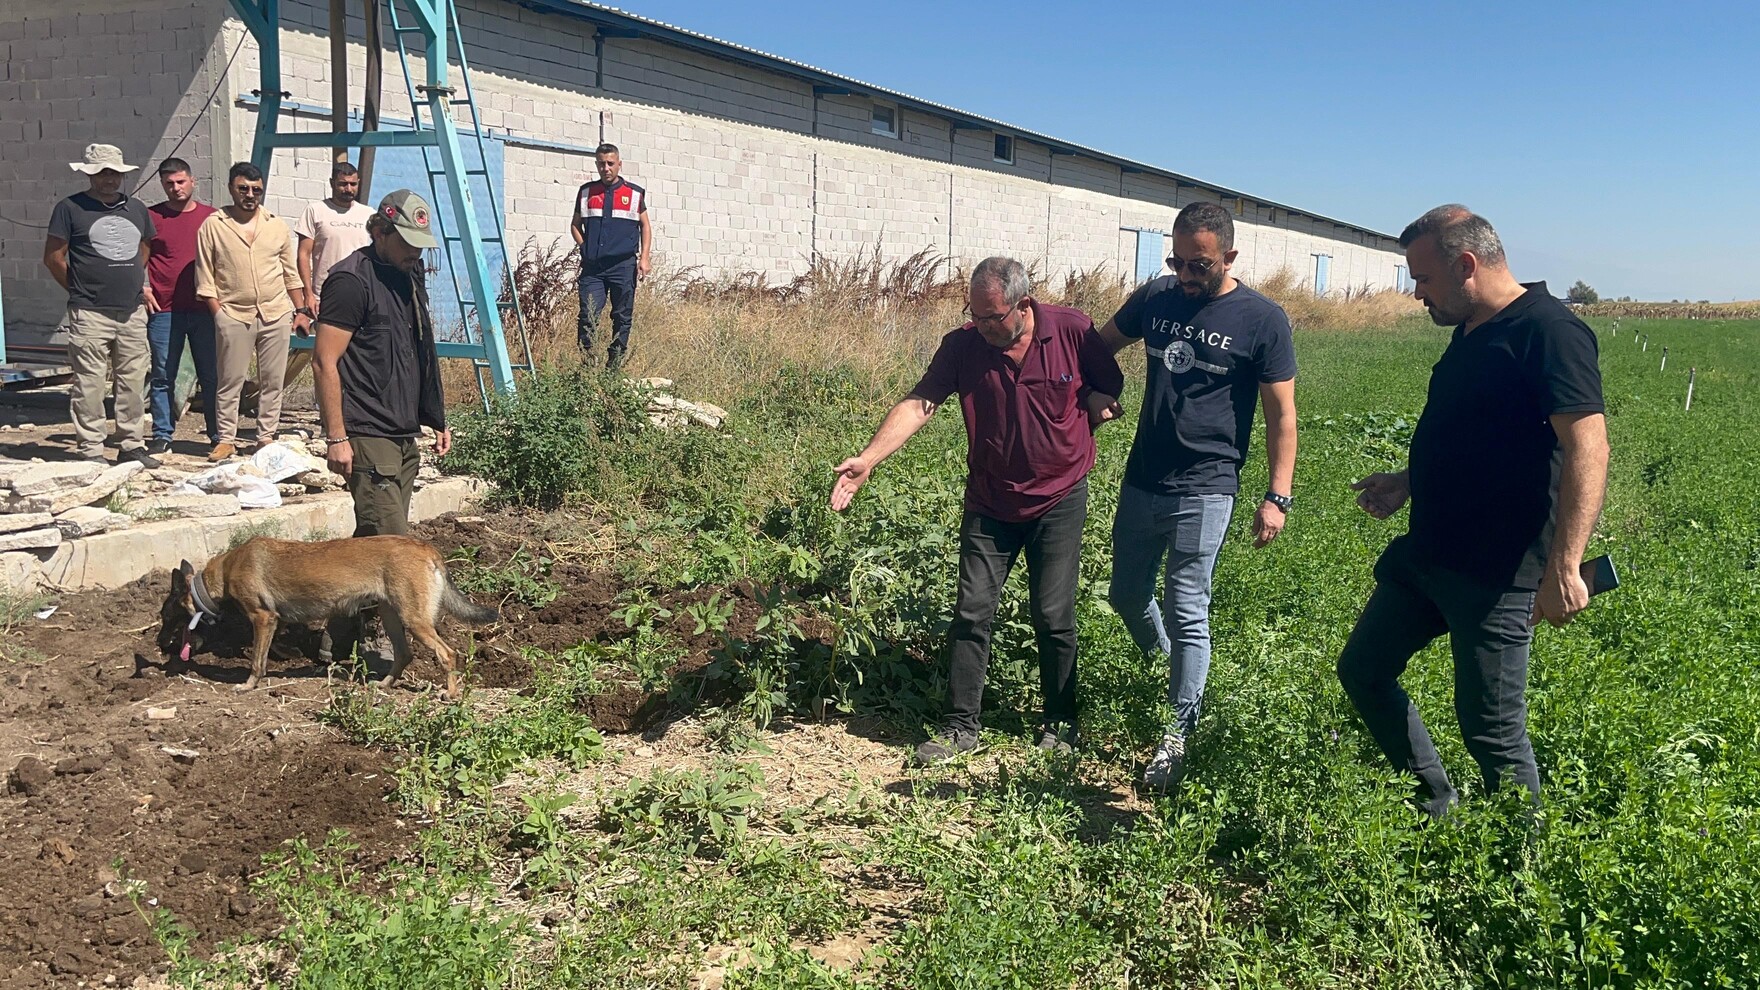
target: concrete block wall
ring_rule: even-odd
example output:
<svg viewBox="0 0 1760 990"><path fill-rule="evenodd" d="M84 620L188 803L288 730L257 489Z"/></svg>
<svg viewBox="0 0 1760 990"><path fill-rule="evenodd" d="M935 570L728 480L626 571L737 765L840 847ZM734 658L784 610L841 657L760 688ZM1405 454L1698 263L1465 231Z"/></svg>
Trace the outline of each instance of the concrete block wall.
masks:
<svg viewBox="0 0 1760 990"><path fill-rule="evenodd" d="M924 250L946 257L950 252L952 176L945 166L927 169L922 162L903 156L849 151L824 151L819 154L817 177L816 251L830 258L842 259L874 251L877 244L883 258L900 259Z"/></svg>
<svg viewBox="0 0 1760 990"><path fill-rule="evenodd" d="M164 200L154 170L187 130L191 132L176 154L191 163L199 178L209 175L213 149L210 126L215 116L197 119L229 51L218 50L223 5L203 0L7 0L0 4L0 218L0 276L8 325L21 338L39 339L65 317L66 296L41 263L49 215L56 201L88 187L86 178L68 167L94 141L118 145L129 163L141 166L123 185L126 192L145 182L138 195L148 205Z"/></svg>
<svg viewBox="0 0 1760 990"><path fill-rule="evenodd" d="M966 266L989 254L1008 253L1035 265L1048 281L1098 266L1134 276L1137 227L1169 231L1178 208L1195 201L1221 201L1221 193L1015 138L1013 163L994 161L994 133L897 107L898 137L873 134L867 96L815 95L809 82L650 39L603 38L586 21L527 10L505 0L459 0L481 123L506 140L505 225L514 252L529 238L565 244L574 190L593 175L590 148L605 139L623 147L627 176L649 189L658 263L714 277L755 269L780 282L804 270L815 253L842 259L879 248L891 260L928 248ZM217 84L216 111L197 128L182 155L195 163L210 200L222 200L225 168L250 154L257 113L239 99L258 87L256 46L218 0L82 0L80 14L59 13L60 0L8 0L0 6L0 45L6 46L0 100L15 99L23 112L0 118L0 166L17 178L0 185L0 215L43 222L54 199L68 191L66 163L101 129L142 161L164 155ZM1332 254L1330 288L1391 286L1399 255L1352 232L1250 203L1237 218L1241 276L1251 282L1286 266L1311 285L1316 250ZM284 110L283 130L327 131L331 88L325 0L283 0L283 86L306 111ZM11 321L56 322L64 299L40 266L41 233L0 224L0 263ZM277 151L269 184L269 207L286 217L325 194L331 154L325 148ZM393 48L384 54L383 113L388 120L411 116L402 71ZM359 93L366 55L358 41L350 44L351 81ZM224 80L218 75L241 38L241 52ZM362 37L357 12L351 12L351 38ZM418 50L410 72L424 72ZM116 71L126 49L129 73Z"/></svg>

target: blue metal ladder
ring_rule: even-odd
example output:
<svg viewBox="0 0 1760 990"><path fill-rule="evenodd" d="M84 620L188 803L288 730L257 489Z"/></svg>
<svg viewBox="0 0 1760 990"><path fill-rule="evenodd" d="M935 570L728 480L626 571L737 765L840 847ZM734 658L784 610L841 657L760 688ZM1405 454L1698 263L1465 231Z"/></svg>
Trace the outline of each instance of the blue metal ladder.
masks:
<svg viewBox="0 0 1760 990"><path fill-rule="evenodd" d="M257 42L260 55L260 102L252 162L269 175L273 150L285 147L417 147L422 149L443 250L465 267L470 289L468 297L457 277L458 265L449 264L468 340L439 342L439 356L472 360L480 392L488 398L483 372L487 370L497 391L513 392L515 370L531 370L531 354L506 246L502 214L484 170L467 167L450 109L455 103L468 106L472 137L478 142L479 162L484 162L482 136L453 0L382 0L389 10L412 110L413 130L288 133L278 130L281 102L280 0L229 0L233 8ZM494 223L494 235L487 237L472 205L471 177L484 177ZM406 37L421 34L427 70L425 85L415 85L410 73ZM524 361L517 366L510 361L502 311L504 305L512 313ZM505 264L499 278L492 280L483 251L484 244L499 244ZM449 85L450 54L455 52L466 99L454 100L455 89ZM433 180L445 177L448 197L440 199ZM421 107L424 102L429 107L425 124Z"/></svg>

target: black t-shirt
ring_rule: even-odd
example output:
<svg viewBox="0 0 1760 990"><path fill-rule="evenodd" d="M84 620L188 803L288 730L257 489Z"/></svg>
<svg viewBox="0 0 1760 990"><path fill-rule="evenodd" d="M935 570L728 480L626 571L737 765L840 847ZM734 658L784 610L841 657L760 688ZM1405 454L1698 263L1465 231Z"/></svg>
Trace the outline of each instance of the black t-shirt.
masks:
<svg viewBox="0 0 1760 990"><path fill-rule="evenodd" d="M353 335L339 362L344 426L349 435L398 439L418 437L422 425L445 430L444 410L439 401L437 363L424 290L401 270L378 262L370 245L344 257L331 268L321 289L319 322L350 330Z"/></svg>
<svg viewBox="0 0 1760 990"><path fill-rule="evenodd" d="M1243 284L1202 304L1187 299L1173 275L1153 279L1135 291L1112 319L1122 334L1145 341L1148 386L1125 473L1126 484L1155 494L1236 494L1239 486L1239 471L1246 458L1260 385L1292 380L1297 370L1289 320L1280 306Z"/></svg>
<svg viewBox="0 0 1760 990"><path fill-rule="evenodd" d="M142 305L145 270L141 256L142 242L150 240L156 231L148 208L127 194L116 203L108 206L84 191L63 199L52 209L48 234L68 243L68 284L70 305L99 309L130 310Z"/></svg>
<svg viewBox="0 0 1760 990"><path fill-rule="evenodd" d="M1526 293L1469 334L1459 326L1433 371L1426 403L1410 447L1410 545L1416 559L1465 574L1496 588L1537 589L1552 536L1554 510L1563 457L1549 415L1604 412L1597 341L1592 330L1546 291L1545 283L1531 283Z"/></svg>

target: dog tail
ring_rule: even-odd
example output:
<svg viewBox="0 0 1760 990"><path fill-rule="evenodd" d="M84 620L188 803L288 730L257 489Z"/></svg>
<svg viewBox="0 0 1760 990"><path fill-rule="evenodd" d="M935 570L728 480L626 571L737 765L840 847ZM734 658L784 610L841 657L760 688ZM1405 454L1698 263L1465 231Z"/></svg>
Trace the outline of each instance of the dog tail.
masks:
<svg viewBox="0 0 1760 990"><path fill-rule="evenodd" d="M477 605L457 589L448 574L445 581L441 599L442 608L453 617L472 625L481 625L496 621L500 618L500 611L496 608Z"/></svg>

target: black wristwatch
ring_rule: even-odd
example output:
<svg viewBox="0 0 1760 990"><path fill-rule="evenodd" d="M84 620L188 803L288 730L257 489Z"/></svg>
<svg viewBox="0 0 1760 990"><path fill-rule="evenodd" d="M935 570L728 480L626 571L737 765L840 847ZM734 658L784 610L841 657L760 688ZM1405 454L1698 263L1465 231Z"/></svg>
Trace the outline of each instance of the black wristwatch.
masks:
<svg viewBox="0 0 1760 990"><path fill-rule="evenodd" d="M1263 500L1276 506L1285 513L1289 512L1293 504L1293 497L1286 495L1277 494L1268 490L1265 494Z"/></svg>
<svg viewBox="0 0 1760 990"><path fill-rule="evenodd" d="M308 307L299 307L293 311L298 315L303 315L309 318L315 319L315 313Z"/></svg>

